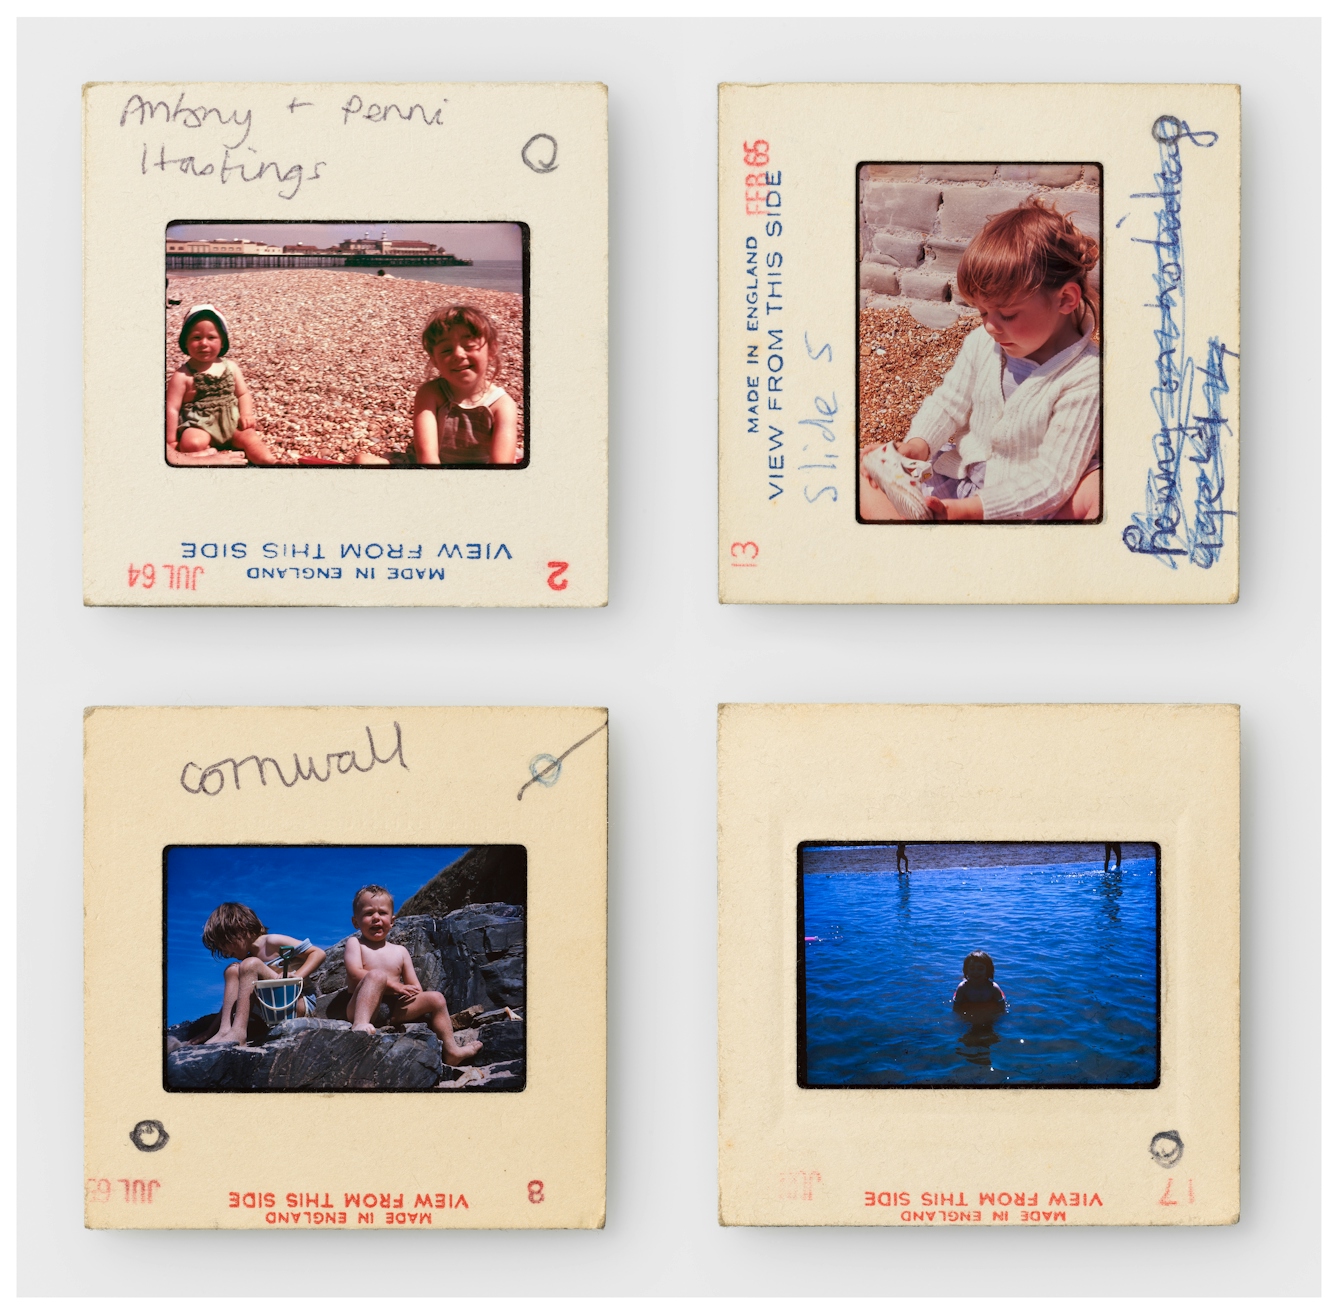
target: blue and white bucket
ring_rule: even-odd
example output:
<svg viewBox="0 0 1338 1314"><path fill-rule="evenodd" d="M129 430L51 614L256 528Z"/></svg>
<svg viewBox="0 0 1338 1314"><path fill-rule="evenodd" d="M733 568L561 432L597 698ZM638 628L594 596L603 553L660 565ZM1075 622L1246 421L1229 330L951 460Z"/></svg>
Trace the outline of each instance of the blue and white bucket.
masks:
<svg viewBox="0 0 1338 1314"><path fill-rule="evenodd" d="M257 980L255 984L255 997L265 1022L270 1025L295 1018L298 1001L302 995L303 983L300 978L289 977Z"/></svg>

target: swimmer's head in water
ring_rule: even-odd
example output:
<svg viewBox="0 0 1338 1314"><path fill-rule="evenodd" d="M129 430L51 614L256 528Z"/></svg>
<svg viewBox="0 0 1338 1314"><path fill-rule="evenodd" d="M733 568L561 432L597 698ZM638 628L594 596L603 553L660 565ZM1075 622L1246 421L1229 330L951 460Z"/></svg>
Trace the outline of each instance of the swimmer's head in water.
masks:
<svg viewBox="0 0 1338 1314"><path fill-rule="evenodd" d="M983 951L974 951L966 956L963 963L963 976L970 980L992 980L994 976L994 964L992 958Z"/></svg>

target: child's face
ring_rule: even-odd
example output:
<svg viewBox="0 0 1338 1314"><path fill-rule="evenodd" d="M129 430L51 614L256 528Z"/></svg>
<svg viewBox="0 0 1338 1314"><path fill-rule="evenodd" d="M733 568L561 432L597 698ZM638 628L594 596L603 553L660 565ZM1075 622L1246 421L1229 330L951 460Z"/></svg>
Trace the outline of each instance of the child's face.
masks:
<svg viewBox="0 0 1338 1314"><path fill-rule="evenodd" d="M211 320L205 319L197 323L191 330L187 337L187 353L192 362L198 365L209 366L218 359L222 348L222 339L217 327Z"/></svg>
<svg viewBox="0 0 1338 1314"><path fill-rule="evenodd" d="M358 907L353 917L353 922L363 939L373 943L380 943L386 938L395 920L390 899L382 895L366 895L359 900Z"/></svg>
<svg viewBox="0 0 1338 1314"><path fill-rule="evenodd" d="M254 947L251 939L242 933L228 941L222 946L225 956L239 960L245 959L251 955Z"/></svg>
<svg viewBox="0 0 1338 1314"><path fill-rule="evenodd" d="M468 398L479 389L487 379L489 351L486 340L472 336L468 327L457 326L448 330L445 336L434 345L431 354L432 362L457 398Z"/></svg>
<svg viewBox="0 0 1338 1314"><path fill-rule="evenodd" d="M1081 304L1081 293L1076 284L1071 283L1055 290L1043 289L1022 300L1004 305L979 301L975 307L983 317L986 330L1009 358L1028 358L1047 344L1059 331L1072 323L1072 317Z"/></svg>

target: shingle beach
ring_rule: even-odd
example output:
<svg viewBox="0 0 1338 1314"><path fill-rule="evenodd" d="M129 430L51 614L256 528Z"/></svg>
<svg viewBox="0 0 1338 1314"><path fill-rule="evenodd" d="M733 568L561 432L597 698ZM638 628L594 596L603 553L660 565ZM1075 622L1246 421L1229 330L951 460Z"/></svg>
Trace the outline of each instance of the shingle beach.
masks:
<svg viewBox="0 0 1338 1314"><path fill-rule="evenodd" d="M259 429L285 464L307 456L347 462L361 452L388 457L408 447L412 428L412 402L416 389L432 373L419 337L430 313L439 306L460 302L474 304L492 316L500 335L501 359L496 379L521 408L520 431L524 435L523 340L522 298L519 294L332 269L246 271L169 280L167 297L182 304L166 308L167 363L169 374L185 359L176 342L189 306L209 301L221 310L230 325L230 357L240 366L253 393Z"/></svg>
<svg viewBox="0 0 1338 1314"><path fill-rule="evenodd" d="M867 308L859 312L860 367L859 372L860 410L859 446L861 451L878 444L903 439L922 402L936 390L955 360L965 336L982 323L977 314L964 315L947 328L935 329L920 325L904 307Z"/></svg>

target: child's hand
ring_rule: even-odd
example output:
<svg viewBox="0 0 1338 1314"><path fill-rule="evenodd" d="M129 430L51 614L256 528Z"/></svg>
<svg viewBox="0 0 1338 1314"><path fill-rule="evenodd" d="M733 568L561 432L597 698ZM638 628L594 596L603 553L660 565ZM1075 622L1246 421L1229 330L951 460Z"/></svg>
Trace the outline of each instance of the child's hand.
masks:
<svg viewBox="0 0 1338 1314"><path fill-rule="evenodd" d="M948 512L941 499L927 494L925 501L933 519L937 521L946 521L948 517Z"/></svg>
<svg viewBox="0 0 1338 1314"><path fill-rule="evenodd" d="M411 1000L421 993L421 987L405 983L387 982L387 989L407 1001Z"/></svg>

